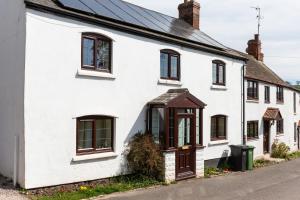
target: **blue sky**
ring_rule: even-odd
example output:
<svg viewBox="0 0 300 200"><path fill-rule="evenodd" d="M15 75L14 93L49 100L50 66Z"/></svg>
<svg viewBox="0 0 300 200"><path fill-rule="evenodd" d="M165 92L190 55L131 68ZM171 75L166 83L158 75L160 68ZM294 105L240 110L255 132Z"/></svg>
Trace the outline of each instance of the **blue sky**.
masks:
<svg viewBox="0 0 300 200"><path fill-rule="evenodd" d="M220 42L227 46L244 52L247 46L247 41L253 38L257 30L256 11L250 7L257 6L261 6L263 18L262 22L261 36L263 51L265 55L265 63L280 76L285 80L293 82L300 79L300 1L294 0L217 0L198 0L201 5L201 30L205 32ZM178 16L177 6L184 0L126 0L126 1L151 9L176 17Z"/></svg>

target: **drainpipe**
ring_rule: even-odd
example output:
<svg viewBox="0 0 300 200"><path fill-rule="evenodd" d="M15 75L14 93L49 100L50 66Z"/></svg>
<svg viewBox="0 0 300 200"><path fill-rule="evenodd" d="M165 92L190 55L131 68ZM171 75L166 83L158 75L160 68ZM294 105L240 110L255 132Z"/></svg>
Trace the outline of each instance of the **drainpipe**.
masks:
<svg viewBox="0 0 300 200"><path fill-rule="evenodd" d="M15 187L17 185L18 173L18 163L19 147L19 137L16 135L14 138L14 164L13 179L13 183Z"/></svg>
<svg viewBox="0 0 300 200"><path fill-rule="evenodd" d="M246 68L245 63L242 67L242 144L245 145L246 145L246 141L245 124L245 100L246 102L245 97L245 66Z"/></svg>

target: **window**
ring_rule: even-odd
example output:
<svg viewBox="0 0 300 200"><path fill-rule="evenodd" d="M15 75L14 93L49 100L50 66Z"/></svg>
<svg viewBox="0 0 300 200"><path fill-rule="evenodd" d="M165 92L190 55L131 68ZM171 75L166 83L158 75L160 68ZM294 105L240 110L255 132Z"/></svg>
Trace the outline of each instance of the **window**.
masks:
<svg viewBox="0 0 300 200"><path fill-rule="evenodd" d="M111 73L111 66L112 44L111 39L108 38L100 35L94 34L83 34L82 39L82 69L99 71Z"/></svg>
<svg viewBox="0 0 300 200"><path fill-rule="evenodd" d="M225 76L226 72L225 63L221 61L213 61L213 84L216 85L225 85Z"/></svg>
<svg viewBox="0 0 300 200"><path fill-rule="evenodd" d="M260 122L256 121L248 121L247 124L247 138L249 139L253 139L258 138L258 123Z"/></svg>
<svg viewBox="0 0 300 200"><path fill-rule="evenodd" d="M283 134L284 132L284 120L282 119L278 120L277 121L277 134Z"/></svg>
<svg viewBox="0 0 300 200"><path fill-rule="evenodd" d="M270 103L270 87L269 86L265 86L265 103Z"/></svg>
<svg viewBox="0 0 300 200"><path fill-rule="evenodd" d="M296 98L296 94L294 91L293 96L293 107L294 113L297 113Z"/></svg>
<svg viewBox="0 0 300 200"><path fill-rule="evenodd" d="M277 102L282 103L284 102L284 96L283 87L277 86Z"/></svg>
<svg viewBox="0 0 300 200"><path fill-rule="evenodd" d="M151 114L151 128L154 141L156 144L160 144L161 138L164 134L164 109L162 108L153 108Z"/></svg>
<svg viewBox="0 0 300 200"><path fill-rule="evenodd" d="M171 50L162 50L160 54L160 74L162 79L180 80L180 57L179 53L176 52Z"/></svg>
<svg viewBox="0 0 300 200"><path fill-rule="evenodd" d="M251 99L249 100L253 99L257 100L259 99L258 96L258 82L256 81L250 81L250 79L247 83L247 95L248 99Z"/></svg>
<svg viewBox="0 0 300 200"><path fill-rule="evenodd" d="M226 126L227 120L226 116L220 115L216 115L218 116L213 116L211 119L211 139L212 141L217 140L225 140L226 138L227 133Z"/></svg>
<svg viewBox="0 0 300 200"><path fill-rule="evenodd" d="M114 120L112 117L100 116L88 116L86 117L82 117L77 119L77 153L80 154L90 153L107 152L113 151L113 138Z"/></svg>

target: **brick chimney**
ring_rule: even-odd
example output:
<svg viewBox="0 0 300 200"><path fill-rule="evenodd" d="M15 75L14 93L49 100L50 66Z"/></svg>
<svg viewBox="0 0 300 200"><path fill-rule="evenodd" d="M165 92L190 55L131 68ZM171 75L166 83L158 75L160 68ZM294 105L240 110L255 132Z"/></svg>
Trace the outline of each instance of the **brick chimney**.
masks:
<svg viewBox="0 0 300 200"><path fill-rule="evenodd" d="M179 14L179 19L181 19L193 26L195 29L199 29L200 27L200 4L194 0L184 0L184 3L183 3L178 6Z"/></svg>
<svg viewBox="0 0 300 200"><path fill-rule="evenodd" d="M263 63L264 58L264 54L262 52L261 44L262 44L259 38L259 35L257 34L255 34L255 39L249 40L248 43L248 49L247 47L246 52L250 55L254 56L258 61L262 61Z"/></svg>

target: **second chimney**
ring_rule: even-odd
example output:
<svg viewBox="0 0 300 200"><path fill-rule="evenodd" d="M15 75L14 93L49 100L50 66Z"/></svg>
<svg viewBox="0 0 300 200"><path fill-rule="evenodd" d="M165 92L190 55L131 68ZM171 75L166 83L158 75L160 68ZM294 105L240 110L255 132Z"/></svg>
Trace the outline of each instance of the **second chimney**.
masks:
<svg viewBox="0 0 300 200"><path fill-rule="evenodd" d="M263 63L264 58L264 54L262 53L261 42L259 38L259 35L257 34L255 34L255 38L253 41L253 39L248 41L248 49L247 47L246 52L250 55L254 56L258 61L262 61Z"/></svg>
<svg viewBox="0 0 300 200"><path fill-rule="evenodd" d="M193 26L195 29L199 29L200 27L200 4L194 0L184 0L184 3L183 3L178 6L179 14L179 19L181 19Z"/></svg>

